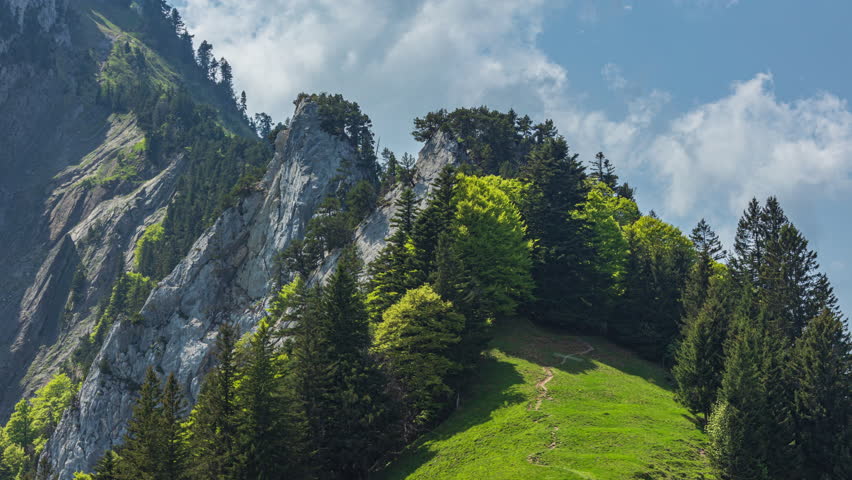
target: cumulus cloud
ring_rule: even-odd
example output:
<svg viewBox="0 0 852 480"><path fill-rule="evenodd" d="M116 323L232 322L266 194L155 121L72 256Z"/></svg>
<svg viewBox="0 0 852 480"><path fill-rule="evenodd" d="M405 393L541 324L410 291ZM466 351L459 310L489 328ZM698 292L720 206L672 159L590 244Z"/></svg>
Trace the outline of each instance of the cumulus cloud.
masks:
<svg viewBox="0 0 852 480"><path fill-rule="evenodd" d="M730 95L717 101L702 105L676 118L666 132L654 138L645 156L667 183L665 195L667 210L676 215L685 215L698 205L726 201L731 212L739 212L752 196L763 197L774 194L795 204L816 193L822 195L849 191L852 186L852 116L845 101L826 93L788 103L778 100L773 93L772 74L762 73L747 81L734 84Z"/></svg>
<svg viewBox="0 0 852 480"><path fill-rule="evenodd" d="M210 40L217 55L226 56L235 68L237 88L248 91L250 110L266 110L278 119L292 111L291 102L300 91L337 91L365 106L380 133L397 146L409 143L410 119L438 107L487 103L508 108L509 98L513 106L541 111L541 101L562 91L567 83L567 72L536 47L536 39L541 30L541 19L550 7L542 0L424 0L400 2L392 0L357 0L349 2L326 0L187 0L183 9L188 23L197 38Z"/></svg>
<svg viewBox="0 0 852 480"><path fill-rule="evenodd" d="M601 76L606 83L609 90L616 91L624 90L627 86L627 81L623 75L620 67L612 62L603 65L601 72Z"/></svg>

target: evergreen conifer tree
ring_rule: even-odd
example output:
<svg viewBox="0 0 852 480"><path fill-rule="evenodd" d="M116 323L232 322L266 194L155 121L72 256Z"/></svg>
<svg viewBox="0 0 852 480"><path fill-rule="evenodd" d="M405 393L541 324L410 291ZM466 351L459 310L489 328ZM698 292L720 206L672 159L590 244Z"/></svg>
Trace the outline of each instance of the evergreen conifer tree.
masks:
<svg viewBox="0 0 852 480"><path fill-rule="evenodd" d="M677 399L693 412L704 414L705 423L716 400L717 391L721 386L722 375L724 367L724 346L727 333L727 324L732 311L730 298L727 286L718 281L711 286L708 298L697 315L687 324L684 337L680 343L676 355L676 363L673 369L673 374L678 384Z"/></svg>
<svg viewBox="0 0 852 480"><path fill-rule="evenodd" d="M133 415L129 422L123 444L118 451L120 458L119 466L120 478L124 480L133 480L142 478L156 480L165 480L160 474L164 454L162 437L163 429L160 381L152 366L148 367L140 392L140 396L133 409Z"/></svg>
<svg viewBox="0 0 852 480"><path fill-rule="evenodd" d="M828 479L833 478L852 478L852 386L852 340L840 317L826 308L808 323L794 349L793 364L795 383L795 419L796 433L795 446L797 453L798 478Z"/></svg>

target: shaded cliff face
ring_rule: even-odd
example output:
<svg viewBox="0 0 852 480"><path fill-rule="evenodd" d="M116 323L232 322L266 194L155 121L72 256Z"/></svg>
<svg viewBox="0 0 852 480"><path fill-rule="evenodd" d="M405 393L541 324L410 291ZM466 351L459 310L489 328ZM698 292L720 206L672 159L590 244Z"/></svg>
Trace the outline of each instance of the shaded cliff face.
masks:
<svg viewBox="0 0 852 480"><path fill-rule="evenodd" d="M98 201L117 195L110 187L86 191L71 185L63 185L57 176L79 164L89 153L99 149L108 155L123 147L109 139L113 122L108 111L94 104L90 88L95 80L81 71L63 70L64 62L77 60L77 52L73 44L78 30L69 24L65 0L0 0L0 12L4 25L0 32L0 262L7 274L0 276L0 419L5 420L14 402L38 385L23 380L40 347L54 345L62 330L63 309L72 277L82 257L74 241L66 236L80 218L87 216ZM109 41L91 44L94 56L107 55ZM142 133L130 127L127 137L139 139ZM78 62L77 67L84 69L91 65L91 60ZM73 204L87 205L71 209L53 207ZM96 158L90 165L97 169L102 162Z"/></svg>
<svg viewBox="0 0 852 480"><path fill-rule="evenodd" d="M321 129L317 106L309 101L299 105L288 130L282 132L276 140L276 153L262 182L262 190L247 197L237 206L227 210L195 244L188 255L152 293L142 310L143 320L136 323L122 322L113 327L81 389L78 405L68 410L45 450L54 472L64 478L79 470L89 470L105 450L120 441L146 369L151 365L162 374L174 372L191 405L195 400L204 372L210 367L212 347L218 327L223 322L234 322L244 332L252 329L263 316L273 287L273 258L294 240L303 238L307 224L324 198L368 176L369 172L340 170L343 164L356 165L356 153L347 142L331 136ZM389 232L389 221L394 209L392 205L401 189L389 193L378 208L358 228L355 241L367 262L375 257ZM415 189L423 195L444 165L458 163L459 155L457 144L439 134L421 152L418 163L421 172ZM316 273L318 279L335 267L337 254L331 254Z"/></svg>
<svg viewBox="0 0 852 480"><path fill-rule="evenodd" d="M0 424L5 423L15 403L45 383L72 355L81 338L89 335L97 318L97 303L109 294L116 277L131 266L134 244L147 226L161 220L187 166L182 154L146 159L144 134L133 112L115 112L104 101L98 102L100 65L111 55L113 44L124 32L103 30L104 19L91 11L103 7L110 13L133 15L130 7L111 0L0 0L0 263L6 273L0 277ZM72 281L77 271L85 273L85 282L72 308L67 308ZM131 179L116 175L125 160L137 170ZM212 87L201 85L192 90L200 95Z"/></svg>

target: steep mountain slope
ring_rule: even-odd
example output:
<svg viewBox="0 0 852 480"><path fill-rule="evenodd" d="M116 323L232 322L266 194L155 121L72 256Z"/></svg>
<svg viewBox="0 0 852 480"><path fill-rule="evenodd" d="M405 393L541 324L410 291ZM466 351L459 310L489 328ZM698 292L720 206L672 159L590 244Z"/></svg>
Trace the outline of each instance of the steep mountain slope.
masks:
<svg viewBox="0 0 852 480"><path fill-rule="evenodd" d="M89 470L106 449L120 440L140 383L148 366L153 365L158 371L175 373L191 404L196 397L204 371L209 368L211 347L219 324L232 321L244 331L251 329L265 314L265 308L274 284L274 257L294 240L304 238L307 223L325 198L371 174L354 167L357 153L350 143L323 130L317 104L306 100L298 104L288 130L281 131L276 141L276 153L258 190L225 212L213 226L195 243L190 252L150 295L137 322L123 321L111 330L81 389L78 405L67 412L48 445L46 452L54 471L64 478L79 470ZM381 200L382 206L361 223L356 234L356 244L367 262L374 258L388 233L398 188ZM419 178L415 189L423 194L444 165L458 163L460 155L457 144L444 135L439 135L424 147L418 159ZM330 255L317 273L317 279L333 268L337 258L335 253Z"/></svg>
<svg viewBox="0 0 852 480"><path fill-rule="evenodd" d="M387 479L453 478L458 479L511 479L526 478L549 479L694 479L715 478L703 453L706 439L687 410L674 402L670 383L664 370L600 338L574 336L539 328L524 322L505 327L496 335L487 359L481 365L479 377L470 383L459 409L432 432L411 446L377 477Z"/></svg>
<svg viewBox="0 0 852 480"><path fill-rule="evenodd" d="M120 83L123 64L112 62L123 47L137 52L144 73L126 76L164 86L191 85L197 101L216 103L223 126L249 136L251 131L237 115L235 105L226 105L193 73L192 60L179 64L156 47L147 45L143 36L123 30L139 23L139 14L128 6L105 0L0 0L0 162L0 261L8 273L0 278L0 409L0 417L4 422L13 404L23 395L31 393L66 363L81 338L90 332L97 316L95 307L108 294L117 276L130 267L135 242L146 226L161 219L187 166L180 152L149 154L145 127L141 125L136 111L115 108L101 97L102 86L109 81ZM86 277L73 302L68 302L75 275Z"/></svg>

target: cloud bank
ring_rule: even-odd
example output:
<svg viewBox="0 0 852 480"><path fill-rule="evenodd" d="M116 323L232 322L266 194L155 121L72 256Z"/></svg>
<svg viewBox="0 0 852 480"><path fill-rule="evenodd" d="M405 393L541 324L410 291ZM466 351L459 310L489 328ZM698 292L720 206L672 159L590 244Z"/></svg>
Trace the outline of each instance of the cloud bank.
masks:
<svg viewBox="0 0 852 480"><path fill-rule="evenodd" d="M546 17L554 14L587 15L586 1L506 0L349 0L184 0L181 10L196 38L210 40L217 55L227 57L234 67L236 87L248 91L250 111L266 111L279 121L292 112L292 101L299 92L336 91L359 103L372 118L382 145L399 151L419 148L410 137L411 119L441 107L488 105L500 109L512 108L540 119L552 117L573 148L588 160L600 149L614 159L623 177L639 185L640 204L646 210L653 208L686 230L702 216L711 220L728 243L732 239L737 217L752 196L778 195L786 209L821 251L831 273L843 297L852 297L852 274L845 268L843 247L836 240L850 229L829 226L847 212L836 205L852 201L852 113L845 101L828 93L788 101L775 98L772 74L762 73L736 81L727 95L701 103L664 118L663 111L671 112L678 105L668 92L657 90L642 93L630 83L630 72L611 62L600 65L601 81L624 106L624 114L616 118L570 86L570 67L556 63L538 43ZM732 7L738 2L727 0L673 1L694 7Z"/></svg>

